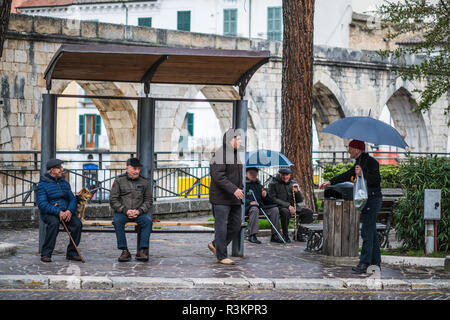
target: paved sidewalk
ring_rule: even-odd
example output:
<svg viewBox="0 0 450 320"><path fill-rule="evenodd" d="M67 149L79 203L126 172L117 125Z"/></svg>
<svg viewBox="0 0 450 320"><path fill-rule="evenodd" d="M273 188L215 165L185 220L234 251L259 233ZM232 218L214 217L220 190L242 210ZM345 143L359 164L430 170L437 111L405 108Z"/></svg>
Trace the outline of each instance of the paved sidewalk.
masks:
<svg viewBox="0 0 450 320"><path fill-rule="evenodd" d="M350 266L339 266L322 262L321 255L304 251L305 243L294 242L286 245L270 243L268 237L261 237L262 244L258 245L245 241L245 256L241 258L235 257L236 265L226 266L218 264L216 259L207 248L207 243L213 239L213 234L180 234L156 233L152 234L150 244L150 260L146 263L134 260L136 238L136 234L127 234L129 247L134 259L129 263L119 263L117 259L121 252L116 249L116 241L114 233L84 233L79 247L87 263L72 262L65 259L65 248L69 241L67 234L60 232L52 263L42 263L37 252L38 232L35 228L21 230L2 230L0 234L0 242L12 243L19 246L15 255L0 258L0 288L56 288L91 289L151 287L164 288L215 288L222 287L266 289L327 290L367 289L374 290L450 290L450 274L439 267L406 267L383 265L378 280L376 275L360 275L352 273Z"/></svg>

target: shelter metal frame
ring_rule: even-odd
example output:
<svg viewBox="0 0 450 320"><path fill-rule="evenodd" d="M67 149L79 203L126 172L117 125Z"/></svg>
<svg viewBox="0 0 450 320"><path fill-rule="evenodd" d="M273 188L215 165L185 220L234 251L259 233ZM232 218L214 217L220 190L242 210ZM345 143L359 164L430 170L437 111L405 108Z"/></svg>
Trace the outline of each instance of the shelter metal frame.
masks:
<svg viewBox="0 0 450 320"><path fill-rule="evenodd" d="M243 131L245 136L247 131L248 104L244 97L246 88L254 73L270 59L270 51L222 50L208 49L146 47L110 45L62 45L51 60L44 74L47 92L42 95L41 155L41 176L46 173L45 165L48 160L56 157L56 132L57 98L81 98L119 100L134 100L138 102L137 115L137 134L136 153L142 164L141 175L148 179L152 191L153 189L154 147L156 101L173 102L190 102L231 103L233 107L232 120L232 127ZM145 97L88 95L56 94L50 93L53 79L142 83L144 87ZM238 86L240 99L204 99L149 97L151 83L194 85L205 85ZM232 243L232 256L244 256L245 203L241 207L241 233ZM45 234L45 226L40 219L39 248L41 248ZM116 62L127 72L117 74L108 69L108 63L114 68ZM245 191L245 162L243 166L242 182ZM150 66L144 64L146 58L153 61ZM246 153L246 137L242 141ZM98 57L105 57L104 61ZM239 69L238 73L233 69Z"/></svg>

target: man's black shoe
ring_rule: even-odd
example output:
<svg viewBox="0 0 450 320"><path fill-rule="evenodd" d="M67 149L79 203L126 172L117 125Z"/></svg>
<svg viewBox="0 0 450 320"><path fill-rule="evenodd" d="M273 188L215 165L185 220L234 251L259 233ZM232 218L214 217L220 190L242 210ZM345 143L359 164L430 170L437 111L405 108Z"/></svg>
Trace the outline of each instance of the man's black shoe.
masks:
<svg viewBox="0 0 450 320"><path fill-rule="evenodd" d="M352 267L352 270L356 273L363 274L361 273L366 273L367 269L369 265L364 263L359 263L361 264L356 265L358 266Z"/></svg>
<svg viewBox="0 0 450 320"><path fill-rule="evenodd" d="M77 255L73 256L66 256L66 259L69 260L78 261L82 261L81 257Z"/></svg>
<svg viewBox="0 0 450 320"><path fill-rule="evenodd" d="M279 237L279 236L275 234L271 236L271 240L269 241L279 243L284 243Z"/></svg>
<svg viewBox="0 0 450 320"><path fill-rule="evenodd" d="M261 244L261 241L258 240L255 234L253 234L249 236L248 241L252 243L259 244Z"/></svg>
<svg viewBox="0 0 450 320"><path fill-rule="evenodd" d="M283 236L286 243L291 243L291 241L288 234L284 234Z"/></svg>
<svg viewBox="0 0 450 320"><path fill-rule="evenodd" d="M52 262L51 257L49 256L42 256L41 259L42 262Z"/></svg>
<svg viewBox="0 0 450 320"><path fill-rule="evenodd" d="M149 260L148 249L145 248L140 250L139 251L136 255L136 260L140 261L144 261L145 262Z"/></svg>

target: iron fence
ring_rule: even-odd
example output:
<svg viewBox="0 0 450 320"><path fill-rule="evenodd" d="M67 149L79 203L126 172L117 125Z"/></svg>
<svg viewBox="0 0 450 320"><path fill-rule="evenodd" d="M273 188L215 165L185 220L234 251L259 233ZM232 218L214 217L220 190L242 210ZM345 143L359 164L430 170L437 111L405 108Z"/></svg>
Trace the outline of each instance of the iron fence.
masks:
<svg viewBox="0 0 450 320"><path fill-rule="evenodd" d="M197 152L185 153L159 152L155 154L154 185L153 195L155 199L201 198L208 197L210 181L209 166L210 152ZM109 193L114 179L125 172L126 159L136 154L132 152L122 152L62 151L57 153L59 158L69 158L65 162L65 178L70 184L73 191L78 192L83 186L95 191L91 202L102 203L109 201ZM16 206L35 205L35 190L40 177L40 153L35 151L14 152L10 151L0 151L0 205ZM339 162L350 162L347 151L313 151L313 161L314 183L317 185L322 182L322 173L327 164L333 165ZM400 163L406 159L406 153L394 152L371 152L380 162L387 161L393 163ZM258 176L263 185L266 187L279 168L261 168ZM450 153L409 153L414 156L432 155L449 157ZM88 161L83 158L87 155ZM86 164L92 165L86 168Z"/></svg>

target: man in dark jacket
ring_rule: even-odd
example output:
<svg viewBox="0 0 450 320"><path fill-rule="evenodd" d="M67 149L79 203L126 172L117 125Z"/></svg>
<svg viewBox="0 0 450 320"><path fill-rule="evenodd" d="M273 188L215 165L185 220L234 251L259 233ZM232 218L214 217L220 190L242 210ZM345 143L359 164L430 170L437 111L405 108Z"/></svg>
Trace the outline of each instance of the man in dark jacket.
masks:
<svg viewBox="0 0 450 320"><path fill-rule="evenodd" d="M58 234L60 221L64 221L68 228L77 247L81 238L82 224L80 220L76 215L77 207L77 201L71 190L70 185L63 177L63 172L62 161L58 159L50 159L46 164L46 168L48 173L41 177L37 187L37 205L40 211L41 220L46 224L46 233L41 254L41 261L46 262L52 262L51 257L56 243L56 239ZM66 253L66 259L77 261L81 261L81 257L77 253L75 248L70 241Z"/></svg>
<svg viewBox="0 0 450 320"><path fill-rule="evenodd" d="M307 223L311 223L313 220L313 213L311 209L303 208L299 205L304 199L299 187L298 183L291 179L292 171L288 168L280 168L278 174L269 185L269 194L275 203L277 203L280 213L280 217L283 234L286 242L291 242L289 236L288 227L290 218L297 212L298 222ZM304 241L303 235L300 233L300 240ZM295 205L294 202L294 193L295 195Z"/></svg>
<svg viewBox="0 0 450 320"><path fill-rule="evenodd" d="M263 187L257 177L259 169L252 167L246 169L246 191L245 193L246 197L245 206L246 214L249 218L248 235L248 241L259 244L261 243L256 236L259 231L259 221L260 207L266 213L272 223L277 228L277 232L281 233L279 227L279 210L277 205L273 202L268 193ZM272 233L271 242L284 243L278 237L275 230L272 227Z"/></svg>
<svg viewBox="0 0 450 320"><path fill-rule="evenodd" d="M378 237L376 230L376 224L377 216L382 204L381 179L378 161L365 152L365 143L358 140L352 140L349 145L348 151L352 159L356 159L354 166L345 172L320 185L320 188L323 189L331 185L347 181L355 181L356 176L363 176L366 181L368 192L368 198L367 202L363 208L361 214L362 225L361 230L361 236L363 240L362 249L360 257L360 263L351 269L357 273L365 273L369 265L376 265L380 266L381 260L380 247Z"/></svg>
<svg viewBox="0 0 450 320"><path fill-rule="evenodd" d="M127 160L126 173L116 178L110 192L110 207L115 211L113 224L115 229L117 240L117 248L123 251L117 261L122 262L131 261L131 255L128 249L125 231L125 224L128 222L136 222L141 228L141 233L138 251L135 258L140 261L148 261L149 240L152 227L151 213L153 198L149 182L146 178L140 176L141 164L137 158L131 158Z"/></svg>
<svg viewBox="0 0 450 320"><path fill-rule="evenodd" d="M214 240L208 244L208 248L214 253L217 258L219 263L229 265L234 264L233 260L227 258L227 246L239 233L241 225L241 203L244 198L243 187L243 164L245 160L245 155L241 146L241 130L237 129L230 129L223 135L223 145L215 153L210 163L210 168L211 182L209 190L209 199L212 206L212 210L215 220L215 233Z"/></svg>

